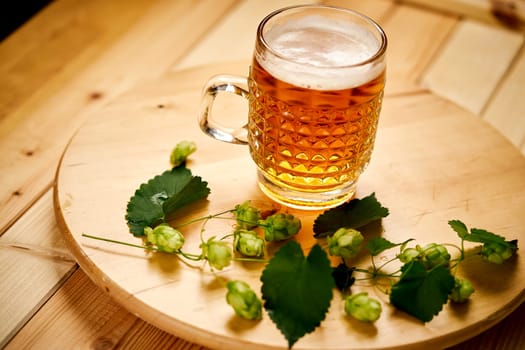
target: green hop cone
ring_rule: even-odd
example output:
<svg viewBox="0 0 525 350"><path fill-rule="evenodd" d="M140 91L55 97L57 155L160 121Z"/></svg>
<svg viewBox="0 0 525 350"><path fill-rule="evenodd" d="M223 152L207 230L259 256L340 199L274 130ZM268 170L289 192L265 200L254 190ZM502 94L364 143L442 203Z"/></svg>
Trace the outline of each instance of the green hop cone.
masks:
<svg viewBox="0 0 525 350"><path fill-rule="evenodd" d="M172 151L170 157L170 162L172 167L176 167L185 162L189 155L195 152L197 148L195 143L191 141L180 141L175 147Z"/></svg>
<svg viewBox="0 0 525 350"><path fill-rule="evenodd" d="M453 288L449 296L450 299L455 302L460 303L466 302L474 292L475 290L472 284L469 280L465 279L461 279L455 276L455 283Z"/></svg>
<svg viewBox="0 0 525 350"><path fill-rule="evenodd" d="M443 265L444 266L448 266L451 256L448 251L446 247L440 244L431 243L422 248L417 247L420 252L421 260L427 269L431 269L435 267Z"/></svg>
<svg viewBox="0 0 525 350"><path fill-rule="evenodd" d="M414 248L405 248L398 256L401 262L406 263L416 260L420 258L420 252L418 249Z"/></svg>
<svg viewBox="0 0 525 350"><path fill-rule="evenodd" d="M346 259L356 256L360 252L361 243L363 242L364 238L360 232L354 229L344 228L340 228L331 236L327 237L328 248L330 255L335 256L339 256Z"/></svg>
<svg viewBox="0 0 525 350"><path fill-rule="evenodd" d="M230 265L232 260L233 256L232 250L227 242L223 241L219 241L215 240L215 237L211 237L206 243L201 243L202 254L208 261L211 267L220 270Z"/></svg>
<svg viewBox="0 0 525 350"><path fill-rule="evenodd" d="M237 281L229 281L227 284L228 291L226 295L227 303L232 306L236 314L243 318L250 320L258 320L262 318L262 303L250 286L246 282L235 280Z"/></svg>
<svg viewBox="0 0 525 350"><path fill-rule="evenodd" d="M177 230L167 224L160 224L153 229L150 227L145 227L144 232L146 236L146 243L150 245L154 246L160 251L164 252L173 253L179 251L182 247L185 240L183 235Z"/></svg>
<svg viewBox="0 0 525 350"><path fill-rule="evenodd" d="M257 226L258 221L262 219L260 211L256 208L250 205L250 201L247 201L242 204L235 207L234 212L238 227L242 229L251 229Z"/></svg>
<svg viewBox="0 0 525 350"><path fill-rule="evenodd" d="M508 259L513 255L515 249L510 245L506 244L500 244L495 242L493 243L485 243L482 247L481 254L486 261L497 264L501 264Z"/></svg>
<svg viewBox="0 0 525 350"><path fill-rule="evenodd" d="M234 249L241 254L245 256L258 258L263 256L264 254L265 241L262 238L258 237L256 231L243 230L239 230L234 233Z"/></svg>
<svg viewBox="0 0 525 350"><path fill-rule="evenodd" d="M301 223L300 219L296 217L291 214L282 213L278 213L268 217L264 220L259 220L258 223L259 226L263 227L264 231L264 236L266 241L279 241L287 239L297 234L301 228Z"/></svg>
<svg viewBox="0 0 525 350"><path fill-rule="evenodd" d="M368 296L368 293L364 292L360 292L362 293L353 294L345 298L344 309L347 314L360 321L367 322L372 322L376 321L380 317L382 310L381 304L375 299Z"/></svg>
<svg viewBox="0 0 525 350"><path fill-rule="evenodd" d="M418 261L422 262L426 269L430 270L435 267L442 265L448 265L450 261L451 257L446 247L440 244L430 243L423 247L418 245L414 248L406 248L402 250L398 257L400 261L404 263L408 263L412 261Z"/></svg>

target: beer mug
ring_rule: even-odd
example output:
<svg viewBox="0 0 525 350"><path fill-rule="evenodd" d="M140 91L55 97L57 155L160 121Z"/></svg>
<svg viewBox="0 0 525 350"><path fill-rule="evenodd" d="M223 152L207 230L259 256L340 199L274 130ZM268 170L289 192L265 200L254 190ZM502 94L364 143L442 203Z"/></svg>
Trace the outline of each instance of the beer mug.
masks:
<svg viewBox="0 0 525 350"><path fill-rule="evenodd" d="M231 143L248 144L250 154L257 167L259 187L268 197L282 204L299 209L323 209L336 206L354 196L357 180L371 159L382 101L385 79L387 37L381 27L368 17L348 9L318 5L304 5L281 9L267 15L258 26L254 52L248 78L239 76L219 75L211 78L205 86L199 123L202 130L216 139ZM249 113L246 125L235 128L214 120L211 111L215 96L221 92L230 92L246 98L249 104Z"/></svg>

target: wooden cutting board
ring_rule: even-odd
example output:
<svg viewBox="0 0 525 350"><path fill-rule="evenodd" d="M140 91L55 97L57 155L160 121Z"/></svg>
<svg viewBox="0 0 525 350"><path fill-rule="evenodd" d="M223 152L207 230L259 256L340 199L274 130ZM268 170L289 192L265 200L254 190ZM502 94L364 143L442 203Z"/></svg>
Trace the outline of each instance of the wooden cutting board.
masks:
<svg viewBox="0 0 525 350"><path fill-rule="evenodd" d="M193 205L179 216L181 221L226 210L249 199L258 204L273 206L258 189L255 179L255 169L246 147L217 142L202 133L197 123L201 89L207 78L216 73L247 73L247 62L238 62L178 72L141 84L92 115L69 143L57 172L55 194L56 214L71 251L93 281L133 313L168 332L215 349L283 349L288 344L266 314L256 323L237 318L225 301L225 289L202 263L186 264L173 256L147 253L140 249L93 240L80 236L84 233L139 244L139 240L130 235L125 219L126 203L141 183L169 168L169 155L173 145L182 140L194 140L199 148L188 164L193 173L208 181L211 192L208 201ZM359 181L357 197L363 197L373 192L381 203L390 209L390 215L379 224L371 225L363 232L366 237L381 235L395 242L414 237L418 243L460 243L446 222L457 218L471 227L483 228L511 239L525 240L525 160L511 144L479 118L445 100L428 93L393 95L386 94L372 162ZM352 287L353 291L367 290L383 302L383 316L374 324L359 323L344 316L341 297L336 293L327 317L316 331L300 339L293 349L409 349L446 347L460 342L481 332L499 321L517 307L525 298L525 268L522 255L500 266L488 265L476 258L462 266L460 274L473 282L477 290L468 304L447 307L427 325L391 307L387 296L362 282ZM214 112L232 126L240 125L246 117L246 102L234 96L224 96L218 99ZM220 273L223 278L246 280L259 292L261 264L235 263ZM297 238L306 250L316 242L312 235L312 222L319 213L289 210L302 218L303 228ZM226 234L231 230L232 221L214 220L207 224L204 238ZM186 250L198 252L200 224L185 227ZM354 262L362 267L370 266L370 259L363 255ZM383 258L392 257L396 252L391 250Z"/></svg>

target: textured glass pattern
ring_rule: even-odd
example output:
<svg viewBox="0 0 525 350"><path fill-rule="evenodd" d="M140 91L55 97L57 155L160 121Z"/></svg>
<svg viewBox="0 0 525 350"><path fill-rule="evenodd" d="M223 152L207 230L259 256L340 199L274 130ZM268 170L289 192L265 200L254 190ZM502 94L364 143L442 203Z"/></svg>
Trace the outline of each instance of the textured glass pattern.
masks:
<svg viewBox="0 0 525 350"><path fill-rule="evenodd" d="M258 166L269 175L294 188L307 188L311 190L324 190L336 187L345 182L356 180L369 161L373 147L382 100L383 76L380 81L367 87L355 88L351 91L317 92L326 95L321 99L322 104L311 105L311 91L288 85L285 92L282 86L259 84L253 79L249 80L250 96L249 140L251 155ZM337 102L330 103L332 97Z"/></svg>

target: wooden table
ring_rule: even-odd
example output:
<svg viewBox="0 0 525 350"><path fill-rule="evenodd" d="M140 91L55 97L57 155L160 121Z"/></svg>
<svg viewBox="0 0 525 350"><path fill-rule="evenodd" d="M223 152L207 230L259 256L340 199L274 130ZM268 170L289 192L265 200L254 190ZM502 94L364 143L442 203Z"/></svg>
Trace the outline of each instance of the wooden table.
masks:
<svg viewBox="0 0 525 350"><path fill-rule="evenodd" d="M131 89L138 90L143 82L160 81L182 70L191 70L202 65L212 67L215 62L250 61L255 27L261 18L272 10L299 1L145 1L93 1L86 3L68 0L54 2L22 28L0 44L0 75L2 90L0 94L0 145L3 155L0 160L0 258L2 277L0 319L0 347L13 348L156 348L184 349L200 347L164 332L130 313L95 285L76 264L67 248L54 216L52 190L56 168L67 143L87 118L107 106ZM525 69L524 35L521 26L509 29L491 16L489 2L450 1L447 8L430 8L427 1L326 1L330 3L354 8L375 18L387 31L390 41L388 64L389 72L387 94L400 96L430 93L439 96L487 122L504 135L521 153L525 155L525 100L523 96ZM522 324L525 318L525 308L522 304L502 322L472 339L458 345L453 349L476 349L482 347L504 349L520 349L525 340Z"/></svg>

